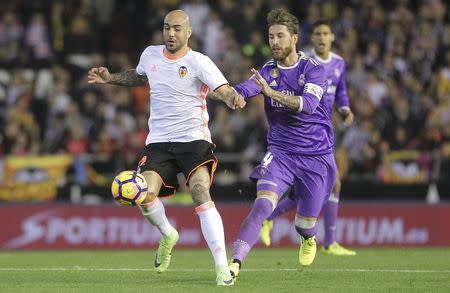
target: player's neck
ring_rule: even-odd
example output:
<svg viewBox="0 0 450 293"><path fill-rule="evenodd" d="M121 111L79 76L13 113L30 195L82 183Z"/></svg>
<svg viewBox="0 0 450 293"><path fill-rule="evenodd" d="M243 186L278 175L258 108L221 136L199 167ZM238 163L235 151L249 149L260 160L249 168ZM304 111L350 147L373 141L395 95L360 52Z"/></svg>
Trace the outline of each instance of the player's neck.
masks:
<svg viewBox="0 0 450 293"><path fill-rule="evenodd" d="M165 57L166 57L169 59L178 59L183 57L190 49L190 47L186 45L175 52L172 52L168 51L165 47L163 53Z"/></svg>
<svg viewBox="0 0 450 293"><path fill-rule="evenodd" d="M284 67L289 67L297 63L299 57L296 51L294 49L286 58L277 62L278 64Z"/></svg>

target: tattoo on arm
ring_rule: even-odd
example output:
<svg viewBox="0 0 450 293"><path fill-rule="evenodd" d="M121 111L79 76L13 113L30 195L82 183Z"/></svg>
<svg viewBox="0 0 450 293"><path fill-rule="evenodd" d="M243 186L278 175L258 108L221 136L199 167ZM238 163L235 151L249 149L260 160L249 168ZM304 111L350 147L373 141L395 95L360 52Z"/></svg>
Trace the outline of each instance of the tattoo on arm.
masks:
<svg viewBox="0 0 450 293"><path fill-rule="evenodd" d="M218 94L213 91L209 91L207 95L207 98L215 100L220 100L220 98Z"/></svg>
<svg viewBox="0 0 450 293"><path fill-rule="evenodd" d="M279 102L283 105L288 107L293 110L298 111L300 107L300 100L298 96L295 96L287 95L279 91L276 91L274 90L270 97L275 100Z"/></svg>
<svg viewBox="0 0 450 293"><path fill-rule="evenodd" d="M144 75L138 75L135 69L130 69L123 72L112 74L111 75L111 79L108 83L110 84L123 86L127 86L131 87L145 85L148 81L147 77Z"/></svg>
<svg viewBox="0 0 450 293"><path fill-rule="evenodd" d="M226 85L228 86L223 86L220 91L218 91L214 94L217 94L217 98L227 104L231 103L238 94L235 89L230 86Z"/></svg>

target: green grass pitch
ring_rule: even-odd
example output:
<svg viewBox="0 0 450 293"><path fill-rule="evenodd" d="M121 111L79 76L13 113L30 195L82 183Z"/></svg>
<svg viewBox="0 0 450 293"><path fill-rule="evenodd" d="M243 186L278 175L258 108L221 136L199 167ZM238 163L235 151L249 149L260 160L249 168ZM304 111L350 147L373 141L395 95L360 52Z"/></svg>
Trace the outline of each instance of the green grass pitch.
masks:
<svg viewBox="0 0 450 293"><path fill-rule="evenodd" d="M300 269L297 260L298 252L294 249L267 249L254 249L248 257L234 287L216 287L212 257L207 250L185 250L179 249L174 251L170 270L162 274L158 274L152 270L154 251L61 251L39 252L0 252L0 292L143 292L259 292L421 292L450 292L450 248L357 249L358 255L354 257L338 257L325 255L319 252L313 265L307 268Z"/></svg>

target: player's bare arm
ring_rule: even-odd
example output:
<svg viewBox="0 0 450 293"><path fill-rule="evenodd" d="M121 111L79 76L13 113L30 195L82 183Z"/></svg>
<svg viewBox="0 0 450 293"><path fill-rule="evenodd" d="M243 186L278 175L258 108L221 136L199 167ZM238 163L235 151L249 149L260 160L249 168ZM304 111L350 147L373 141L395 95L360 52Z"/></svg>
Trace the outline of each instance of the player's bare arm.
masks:
<svg viewBox="0 0 450 293"><path fill-rule="evenodd" d="M234 88L228 85L224 85L214 90L216 91L210 91L207 96L209 98L213 98L211 99L223 101L229 108L234 109L242 109L246 104L245 100L239 93L238 94Z"/></svg>
<svg viewBox="0 0 450 293"><path fill-rule="evenodd" d="M267 96L277 101L283 105L289 107L290 109L298 111L300 109L302 101L300 97L288 95L281 92L273 89L269 86L266 80L262 77L258 71L253 68L252 67L252 72L255 76L255 80L261 88L262 93Z"/></svg>
<svg viewBox="0 0 450 293"><path fill-rule="evenodd" d="M110 84L122 86L127 86L131 87L144 85L149 81L145 75L139 75L135 69L131 69L118 73L110 74L107 68L103 67L93 68L89 71L88 76L88 83Z"/></svg>

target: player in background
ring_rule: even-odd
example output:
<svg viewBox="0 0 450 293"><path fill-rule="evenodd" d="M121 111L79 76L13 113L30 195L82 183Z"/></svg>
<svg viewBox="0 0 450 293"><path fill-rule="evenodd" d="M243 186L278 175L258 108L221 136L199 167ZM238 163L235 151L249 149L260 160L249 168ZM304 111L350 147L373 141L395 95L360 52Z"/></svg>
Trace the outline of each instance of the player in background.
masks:
<svg viewBox="0 0 450 293"><path fill-rule="evenodd" d="M335 179L336 166L335 168L333 133L329 111L322 96L327 87L324 68L320 63L301 52L295 52L299 36L299 21L295 16L282 9L274 9L267 16L269 43L273 58L258 71L252 69L254 77L234 87L246 99L263 93L266 116L269 124L268 136L268 150L261 162L253 171L250 178L257 182L257 197L250 212L241 225L237 238L233 245L233 255L229 265L234 277L238 276L242 262L258 239L262 222L270 216L277 205L279 199L292 185L296 192L294 196L298 204L295 220L295 227L300 236L299 263L306 267L313 262L316 252L316 243L315 236L317 229L316 222L323 204L331 192Z"/></svg>
<svg viewBox="0 0 450 293"><path fill-rule="evenodd" d="M313 24L313 30L311 39L313 47L309 55L319 61L324 66L328 87L322 98L330 109L327 110L331 113L333 109L333 105L336 103L338 107L338 112L341 116L345 127L349 127L353 121L353 114L349 106L349 100L346 88L346 68L345 61L339 56L331 51L331 47L334 40L334 35L331 29L331 25L326 21L320 20ZM337 216L341 182L339 176L339 172L336 172L336 180L333 187L333 191L322 209L324 217L325 237L322 251L328 254L340 256L351 256L356 255L356 252L345 248L338 244L335 237ZM270 235L273 225L272 220L282 214L296 207L296 203L291 193L279 202L277 207L269 218L263 222L260 234L260 239L266 246L270 246L271 241Z"/></svg>
<svg viewBox="0 0 450 293"><path fill-rule="evenodd" d="M162 235L154 262L156 272L165 272L170 264L172 250L179 238L178 233L167 219L164 207L158 197L176 193L177 183L176 173L183 172L192 196L196 212L199 217L202 232L214 259L217 285L232 285L234 281L228 268L222 219L213 202L209 192L217 162L213 152L213 146L208 125L209 118L206 105L206 96L209 89L214 89L217 97L233 109L245 107L245 100L230 86L225 78L210 58L189 48L188 41L192 31L188 15L183 10L175 10L168 13L164 19L163 32L165 45L147 47L142 53L137 67L120 73L110 74L107 68L103 67L90 69L88 77L88 83L110 84L124 86L137 86L149 84L151 99L150 107L149 130L144 151L144 155L139 164L140 171L148 182L148 193L144 201L139 207L143 215L150 223L158 228Z"/></svg>

